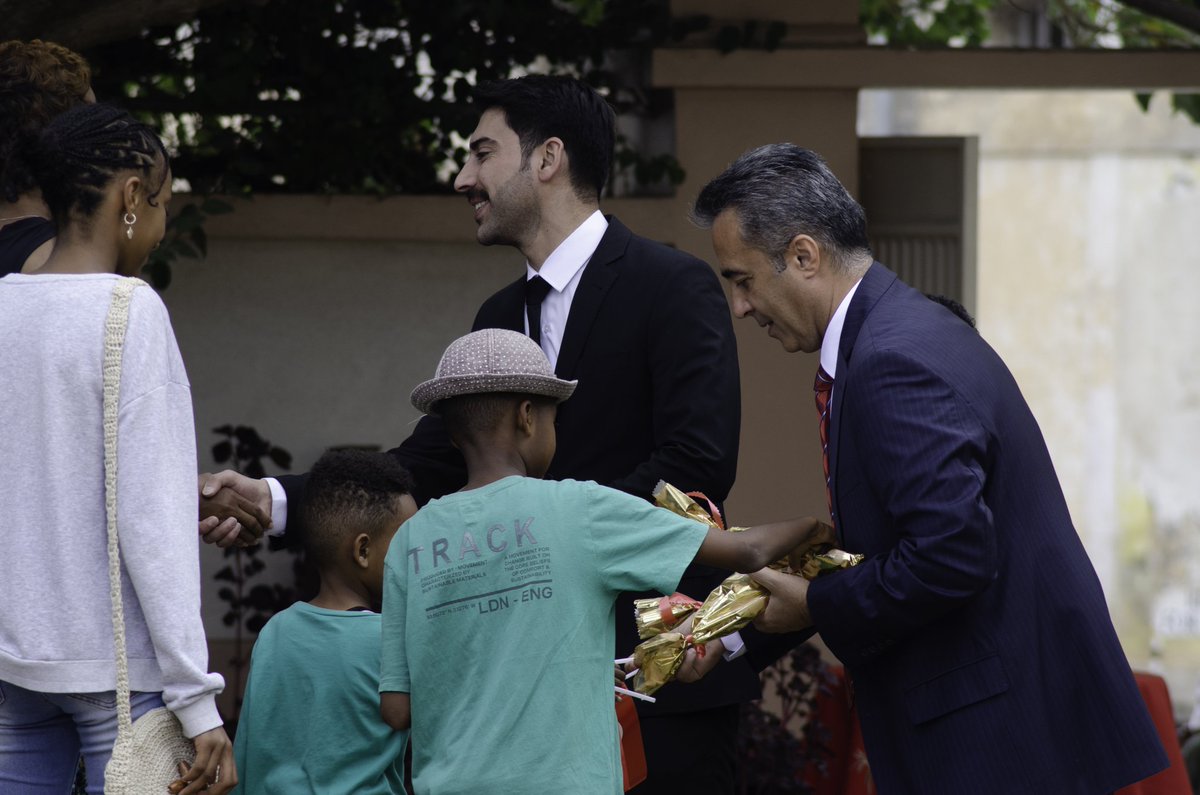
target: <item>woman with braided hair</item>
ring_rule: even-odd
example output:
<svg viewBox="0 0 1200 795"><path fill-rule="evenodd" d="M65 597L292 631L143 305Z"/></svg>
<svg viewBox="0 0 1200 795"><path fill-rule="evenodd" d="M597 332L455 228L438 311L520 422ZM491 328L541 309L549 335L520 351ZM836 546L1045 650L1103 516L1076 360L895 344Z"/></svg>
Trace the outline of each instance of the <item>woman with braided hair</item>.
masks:
<svg viewBox="0 0 1200 795"><path fill-rule="evenodd" d="M55 227L19 146L21 139L34 136L54 118L66 110L79 104L95 102L89 65L81 55L59 44L34 39L28 42L13 40L0 42L0 276L12 272L32 272L45 262L53 245Z"/></svg>
<svg viewBox="0 0 1200 795"><path fill-rule="evenodd" d="M0 485L0 544L5 560L0 591L0 793L66 793L81 754L85 761L89 793L100 793L116 733L114 638L107 567L102 368L106 315L120 276L135 276L164 233L172 174L159 136L119 108L92 104L69 109L49 124L29 150L29 163L59 233L46 264L35 273L12 273L0 279ZM143 284L132 291L121 364L117 440L119 466L116 489L128 665L134 718L165 703L197 746L197 760L186 773L184 793L227 793L237 782L231 746L214 702L224 680L208 672L207 649L200 617L195 440L189 384L164 304L153 290Z"/></svg>

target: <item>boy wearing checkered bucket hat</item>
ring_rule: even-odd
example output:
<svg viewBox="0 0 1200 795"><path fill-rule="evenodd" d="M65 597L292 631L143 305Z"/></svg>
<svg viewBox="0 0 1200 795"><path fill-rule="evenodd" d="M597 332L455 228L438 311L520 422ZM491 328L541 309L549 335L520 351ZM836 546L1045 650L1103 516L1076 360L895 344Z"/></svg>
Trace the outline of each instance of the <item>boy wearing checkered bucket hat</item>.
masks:
<svg viewBox="0 0 1200 795"><path fill-rule="evenodd" d="M443 355L434 378L413 390L412 402L420 411L441 415L453 441L465 458L469 480L463 490L433 501L400 528L386 556L380 691L384 719L397 730L411 727L413 784L416 791L464 793L622 793L622 776L612 700L614 604L618 592L652 590L671 594L691 560L738 571L754 571L787 554L818 532L820 523L810 517L727 534L652 506L649 502L590 482L541 480L554 455L556 404L569 398L577 383L556 378L541 348L523 333L485 328L454 341Z"/></svg>

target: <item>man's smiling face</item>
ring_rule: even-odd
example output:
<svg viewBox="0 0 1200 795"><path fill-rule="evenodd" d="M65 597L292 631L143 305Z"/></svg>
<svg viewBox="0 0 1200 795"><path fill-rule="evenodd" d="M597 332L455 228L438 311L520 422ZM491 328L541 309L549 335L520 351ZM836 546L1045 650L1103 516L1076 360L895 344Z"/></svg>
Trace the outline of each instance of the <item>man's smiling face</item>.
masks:
<svg viewBox="0 0 1200 795"><path fill-rule="evenodd" d="M484 112L470 139L470 155L455 180L455 190L465 195L474 209L478 241L484 245L503 244L521 248L523 242L531 238L540 221L541 214L534 187L534 178L527 158L522 157L519 137L508 125L503 111L496 107Z"/></svg>

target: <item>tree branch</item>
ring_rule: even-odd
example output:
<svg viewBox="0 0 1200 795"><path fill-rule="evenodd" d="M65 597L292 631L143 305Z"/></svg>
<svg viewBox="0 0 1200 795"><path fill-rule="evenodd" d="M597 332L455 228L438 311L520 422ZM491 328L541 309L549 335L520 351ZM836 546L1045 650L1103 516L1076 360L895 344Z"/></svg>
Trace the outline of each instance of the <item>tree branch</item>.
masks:
<svg viewBox="0 0 1200 795"><path fill-rule="evenodd" d="M1200 7L1180 0L1118 0L1124 5L1153 17L1170 22L1180 27L1200 35Z"/></svg>
<svg viewBox="0 0 1200 795"><path fill-rule="evenodd" d="M0 0L0 18L5 20L4 38L29 39L38 38L59 43L77 50L84 50L97 45L136 37L144 28L167 24L177 24L192 20L201 10L225 3L230 0L57 0L53 3L31 3L26 0Z"/></svg>

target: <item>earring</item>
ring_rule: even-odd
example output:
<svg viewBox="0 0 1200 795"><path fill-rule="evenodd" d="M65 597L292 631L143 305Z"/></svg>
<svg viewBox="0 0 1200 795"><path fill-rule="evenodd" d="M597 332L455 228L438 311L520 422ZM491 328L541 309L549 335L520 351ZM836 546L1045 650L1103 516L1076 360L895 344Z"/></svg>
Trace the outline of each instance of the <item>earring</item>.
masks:
<svg viewBox="0 0 1200 795"><path fill-rule="evenodd" d="M137 218L133 213L127 212L123 216L123 222L127 225L126 234L128 239L132 239L133 235L133 224L136 223Z"/></svg>

